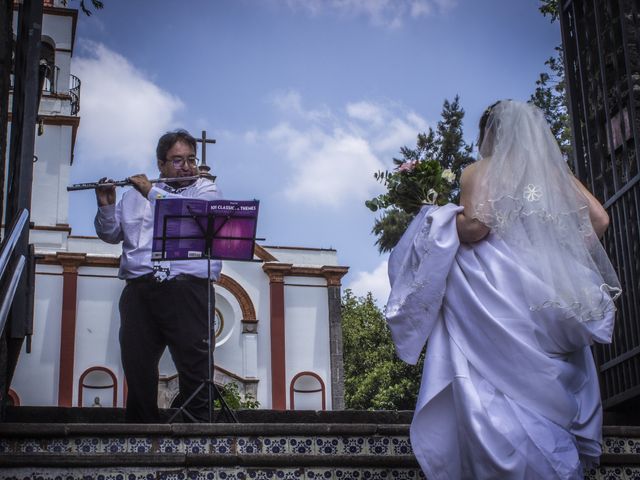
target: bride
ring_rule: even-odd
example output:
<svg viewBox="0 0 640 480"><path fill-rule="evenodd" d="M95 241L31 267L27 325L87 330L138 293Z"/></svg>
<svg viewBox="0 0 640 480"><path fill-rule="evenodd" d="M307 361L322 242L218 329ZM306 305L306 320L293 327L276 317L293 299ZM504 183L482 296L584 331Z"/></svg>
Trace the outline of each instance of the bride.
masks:
<svg viewBox="0 0 640 480"><path fill-rule="evenodd" d="M479 159L462 173L460 206L424 207L414 220L388 259L392 291L385 311L400 358L414 364L428 339L421 388L411 428L411 442L417 458L428 479L583 479L583 467L597 464L601 451L602 414L597 375L590 347L593 342L610 343L615 315L614 299L621 293L619 282L599 240L608 225L608 215L601 205L571 173L540 110L530 104L503 99L487 109L480 120Z"/></svg>

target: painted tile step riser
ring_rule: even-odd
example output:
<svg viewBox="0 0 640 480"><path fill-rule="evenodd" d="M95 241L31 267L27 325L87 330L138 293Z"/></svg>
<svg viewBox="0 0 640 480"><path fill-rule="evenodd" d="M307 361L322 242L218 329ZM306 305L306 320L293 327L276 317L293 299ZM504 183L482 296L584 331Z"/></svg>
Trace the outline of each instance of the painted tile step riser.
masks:
<svg viewBox="0 0 640 480"><path fill-rule="evenodd" d="M10 438L0 439L0 454L19 453L73 453L82 454L105 453L151 453L271 454L366 455L400 455L413 454L408 436L334 437L223 437L84 437L44 438ZM603 444L603 454L640 454L640 439L634 438L606 437Z"/></svg>
<svg viewBox="0 0 640 480"><path fill-rule="evenodd" d="M636 438L607 437L603 440L603 453L620 454L640 454L640 439Z"/></svg>
<svg viewBox="0 0 640 480"><path fill-rule="evenodd" d="M0 439L0 454L23 453L72 453L83 454L106 453L182 453L205 454L283 454L352 455L402 455L413 454L408 437L249 437L232 438L216 437L196 437L192 438L178 437L153 438L145 437L66 437L68 438L22 439Z"/></svg>

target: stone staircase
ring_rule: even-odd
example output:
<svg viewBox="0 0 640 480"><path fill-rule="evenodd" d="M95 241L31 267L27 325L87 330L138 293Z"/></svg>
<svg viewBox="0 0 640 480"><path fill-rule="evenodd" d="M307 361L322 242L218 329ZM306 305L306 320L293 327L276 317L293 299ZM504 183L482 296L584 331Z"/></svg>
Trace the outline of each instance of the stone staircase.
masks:
<svg viewBox="0 0 640 480"><path fill-rule="evenodd" d="M424 479L412 452L408 435L411 412L299 412L237 411L241 423L128 425L122 422L122 412L116 409L45 409L19 407L8 414L6 423L0 423L0 479L72 480L129 480L188 479L225 480L268 479L337 479ZM640 480L640 427L605 427L605 454L600 467L587 475L587 479Z"/></svg>

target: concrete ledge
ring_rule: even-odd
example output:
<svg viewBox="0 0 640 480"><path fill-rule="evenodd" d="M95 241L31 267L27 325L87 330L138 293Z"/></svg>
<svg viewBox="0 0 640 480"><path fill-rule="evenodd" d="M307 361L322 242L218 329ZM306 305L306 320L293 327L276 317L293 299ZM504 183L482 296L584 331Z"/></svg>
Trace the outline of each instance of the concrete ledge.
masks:
<svg viewBox="0 0 640 480"><path fill-rule="evenodd" d="M331 411L283 411L259 409L257 410L235 410L236 415L240 423L321 423L325 424L340 423L406 424L412 423L413 411L371 411L353 410ZM120 408L38 407L7 407L4 422L16 423L118 423L125 424L124 409ZM163 420L167 419L176 411L171 409L161 410L161 416Z"/></svg>
<svg viewBox="0 0 640 480"><path fill-rule="evenodd" d="M300 436L333 436L337 435L352 436L370 436L374 435L393 436L408 436L410 426L405 424L391 425L365 424L344 424L290 423L279 424L267 423L239 424L83 424L66 424L0 423L0 437L9 438L22 438L35 437L42 438L80 436L90 436L101 437L119 435L142 436L168 436L175 437L198 436L272 436L277 435Z"/></svg>
<svg viewBox="0 0 640 480"><path fill-rule="evenodd" d="M603 426L603 436L629 437L636 438L640 438L640 427L636 426Z"/></svg>
<svg viewBox="0 0 640 480"><path fill-rule="evenodd" d="M636 466L640 468L640 454L603 454L600 459L600 466L614 465L618 466L622 465L629 466Z"/></svg>

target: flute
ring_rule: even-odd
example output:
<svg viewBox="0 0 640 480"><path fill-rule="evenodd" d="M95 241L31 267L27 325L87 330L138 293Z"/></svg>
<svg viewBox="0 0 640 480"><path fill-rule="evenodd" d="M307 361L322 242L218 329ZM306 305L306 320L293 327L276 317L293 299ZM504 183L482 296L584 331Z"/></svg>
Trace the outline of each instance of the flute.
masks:
<svg viewBox="0 0 640 480"><path fill-rule="evenodd" d="M101 187L122 186L132 185L132 182L128 178L126 179L117 181L101 183L97 182L84 183L74 184L67 187L67 191L74 191L94 189ZM194 176L150 179L149 183L163 183L180 182L196 180L200 178L209 178L213 181L215 177L208 175L196 175Z"/></svg>

